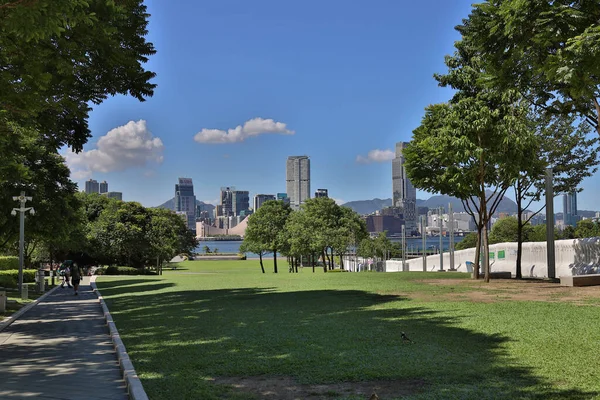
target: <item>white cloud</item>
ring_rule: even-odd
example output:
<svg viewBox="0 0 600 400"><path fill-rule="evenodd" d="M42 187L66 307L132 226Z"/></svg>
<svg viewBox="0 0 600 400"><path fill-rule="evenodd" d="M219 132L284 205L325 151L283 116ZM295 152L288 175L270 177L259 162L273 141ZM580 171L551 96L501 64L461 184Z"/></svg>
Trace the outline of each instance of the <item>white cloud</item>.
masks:
<svg viewBox="0 0 600 400"><path fill-rule="evenodd" d="M217 144L241 142L247 138L264 134L272 134L293 135L295 132L287 128L285 123L275 121L272 119L265 119L258 117L246 121L243 125L239 125L232 129L225 130L204 128L194 136L194 141L201 143L210 143Z"/></svg>
<svg viewBox="0 0 600 400"><path fill-rule="evenodd" d="M134 167L143 167L152 162L162 163L164 146L160 138L154 137L147 127L145 119L136 122L130 121L126 124L113 129L99 139L95 149L75 153L69 150L65 155L66 162L71 170L71 178L76 179L82 179L90 177L93 172L105 172L122 171Z"/></svg>
<svg viewBox="0 0 600 400"><path fill-rule="evenodd" d="M341 205L345 203L346 203L346 201L342 199L338 198L333 198L333 199L337 205Z"/></svg>
<svg viewBox="0 0 600 400"><path fill-rule="evenodd" d="M366 164L377 162L378 163L387 162L392 160L396 157L394 151L385 149L387 150L374 149L374 150L369 151L367 156L358 155L356 158L356 162Z"/></svg>

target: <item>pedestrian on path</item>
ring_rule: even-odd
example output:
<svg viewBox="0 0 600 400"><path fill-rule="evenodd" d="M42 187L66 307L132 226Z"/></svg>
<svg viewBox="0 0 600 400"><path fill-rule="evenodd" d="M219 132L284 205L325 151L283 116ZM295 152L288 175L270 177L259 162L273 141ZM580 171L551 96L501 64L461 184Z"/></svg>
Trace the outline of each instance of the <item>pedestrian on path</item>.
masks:
<svg viewBox="0 0 600 400"><path fill-rule="evenodd" d="M72 287L70 281L70 265L72 262L71 260L67 260L63 262L59 268L58 272L60 276L62 276L63 281L59 287L64 288L65 284L70 288Z"/></svg>
<svg viewBox="0 0 600 400"><path fill-rule="evenodd" d="M81 268L77 263L73 263L72 267L71 268L71 273L72 281L74 289L74 295L78 295L78 290L81 279L83 275L83 272Z"/></svg>

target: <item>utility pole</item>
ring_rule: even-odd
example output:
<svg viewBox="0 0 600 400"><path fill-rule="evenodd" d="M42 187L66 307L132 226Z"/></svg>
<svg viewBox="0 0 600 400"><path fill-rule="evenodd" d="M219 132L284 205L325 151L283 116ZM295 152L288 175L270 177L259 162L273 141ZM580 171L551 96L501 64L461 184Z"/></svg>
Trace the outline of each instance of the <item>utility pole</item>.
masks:
<svg viewBox="0 0 600 400"><path fill-rule="evenodd" d="M439 230L439 238L440 258L440 267L439 271L441 272L444 271L443 266L443 238L442 234L443 228L443 218L442 214L443 210L443 207L439 207L438 210Z"/></svg>
<svg viewBox="0 0 600 400"><path fill-rule="evenodd" d="M401 235L402 239L402 271L405 271L406 269L406 259L405 252L406 254L405 235L405 225L402 225Z"/></svg>
<svg viewBox="0 0 600 400"><path fill-rule="evenodd" d="M26 201L32 201L32 197L26 196L24 192L22 191L19 196L13 196L13 200L20 203L20 208L13 208L11 214L15 217L18 211L20 214L20 224L19 247L19 260L18 283L18 288L19 292L23 297L23 279L24 257L24 232L25 212L29 211L31 215L35 214L33 207L25 207Z"/></svg>
<svg viewBox="0 0 600 400"><path fill-rule="evenodd" d="M427 264L426 243L426 236L427 216L422 214L421 219L421 224L422 242L423 272L427 272Z"/></svg>
<svg viewBox="0 0 600 400"><path fill-rule="evenodd" d="M450 236L449 241L449 250L450 262L450 266L449 270L452 271L456 271L455 267L454 256L454 219L452 205L453 204L449 203L449 209L448 207L449 213L449 232Z"/></svg>
<svg viewBox="0 0 600 400"><path fill-rule="evenodd" d="M554 199L553 186L553 172L552 168L546 168L546 175L545 183L546 187L546 210L547 256L547 262L548 278L552 279L556 278L555 269L555 256L554 233L554 216L553 203Z"/></svg>

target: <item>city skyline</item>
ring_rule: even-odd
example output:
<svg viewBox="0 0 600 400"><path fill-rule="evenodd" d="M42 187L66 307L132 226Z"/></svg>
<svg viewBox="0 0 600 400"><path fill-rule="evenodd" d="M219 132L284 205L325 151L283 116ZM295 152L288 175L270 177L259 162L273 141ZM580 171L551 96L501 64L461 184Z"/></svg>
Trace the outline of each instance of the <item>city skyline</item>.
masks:
<svg viewBox="0 0 600 400"><path fill-rule="evenodd" d="M410 141L413 130L419 126L426 106L449 100L453 91L438 86L432 74L445 72L444 57L454 51L453 44L460 36L454 29L471 11L471 2L466 0L426 2L383 2L377 6L333 0L325 4L311 0L299 4L269 0L253 4L227 0L220 2L187 2L185 10L157 0L148 0L150 17L148 39L155 44L158 53L150 58L147 67L157 73L155 95L144 102L122 95L110 97L100 105L94 105L88 121L92 136L80 154L61 149L72 172L71 177L82 189L87 179L110 182L111 189L123 192L126 201L137 201L146 206L156 206L167 200L178 177L186 176L194 179L196 198L208 203L218 204L220 186L231 185L249 190L251 194L287 192L284 183L286 158L293 154L309 154L311 159L311 187L328 188L330 197L341 203L356 200L390 197L391 167L395 143ZM600 173L582 182L583 193L578 193L579 209L593 209L600 190ZM417 198L427 198L430 194L417 190ZM554 208L561 209L560 198Z"/></svg>

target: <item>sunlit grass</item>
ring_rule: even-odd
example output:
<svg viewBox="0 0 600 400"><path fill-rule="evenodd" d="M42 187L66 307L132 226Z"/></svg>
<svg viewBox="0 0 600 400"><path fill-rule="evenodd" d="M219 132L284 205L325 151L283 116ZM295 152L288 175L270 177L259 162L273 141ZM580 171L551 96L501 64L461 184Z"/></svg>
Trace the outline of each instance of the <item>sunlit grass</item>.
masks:
<svg viewBox="0 0 600 400"><path fill-rule="evenodd" d="M502 399L525 398L585 399L598 398L600 391L600 361L597 352L600 341L600 312L598 307L533 301L523 302L509 301L499 296L496 302L449 301L447 295L475 290L469 285L458 285L455 281L426 283L422 280L455 278L469 279L465 273L331 273L305 268L298 274L288 274L286 261L279 261L280 274L272 274L272 260L265 260L266 274L262 274L257 260L184 262L177 271L165 271L163 276L100 277L98 282L138 373L151 399L191 399L248 398L210 381L211 376L289 376L305 384L376 380L423 379L426 383L422 391L407 398L487 398ZM399 332L405 332L415 343L402 342ZM330 398L343 398L330 391Z"/></svg>

